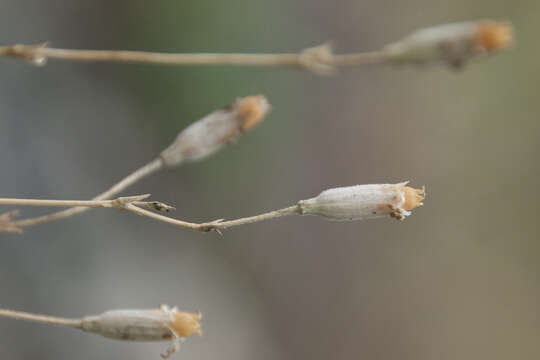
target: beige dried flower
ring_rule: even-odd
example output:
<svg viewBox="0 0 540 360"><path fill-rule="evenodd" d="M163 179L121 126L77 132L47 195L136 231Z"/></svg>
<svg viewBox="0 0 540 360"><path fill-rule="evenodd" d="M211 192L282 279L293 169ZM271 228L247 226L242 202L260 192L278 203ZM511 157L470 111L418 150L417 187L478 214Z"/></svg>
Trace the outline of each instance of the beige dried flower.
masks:
<svg viewBox="0 0 540 360"><path fill-rule="evenodd" d="M491 54L504 49L511 45L513 38L513 27L508 23L489 20L446 24L418 30L401 40L387 46L383 50L388 62L395 63L405 63L424 64L445 63L454 68L459 68L472 59L485 54Z"/></svg>
<svg viewBox="0 0 540 360"><path fill-rule="evenodd" d="M257 95L240 98L231 105L225 108L215 111L189 126L180 133L172 144L162 152L160 156L163 162L167 166L176 166L184 162L189 162L198 161L214 153L227 144L236 141L241 134L250 130L261 121L270 109L270 106L266 98L262 95Z"/></svg>
<svg viewBox="0 0 540 360"><path fill-rule="evenodd" d="M159 309L139 310L116 310L108 311L100 315L84 317L81 322L81 329L84 331L98 334L111 339L135 341L155 341L172 340L173 344L168 348L167 353L160 355L164 358L167 358L179 350L180 342L187 337L194 334L202 335L199 322L201 315L200 313L191 313L179 311L176 307L170 308L163 304Z"/></svg>
<svg viewBox="0 0 540 360"><path fill-rule="evenodd" d="M358 220L386 216L390 216L400 220L404 219L411 214L411 210L415 208L423 205L422 201L424 198L425 192L424 188L420 189L416 189L406 186L408 182L394 184L374 184L335 188L324 191L315 198L300 201L298 204L301 214L310 215L318 215L332 220L341 221Z"/></svg>

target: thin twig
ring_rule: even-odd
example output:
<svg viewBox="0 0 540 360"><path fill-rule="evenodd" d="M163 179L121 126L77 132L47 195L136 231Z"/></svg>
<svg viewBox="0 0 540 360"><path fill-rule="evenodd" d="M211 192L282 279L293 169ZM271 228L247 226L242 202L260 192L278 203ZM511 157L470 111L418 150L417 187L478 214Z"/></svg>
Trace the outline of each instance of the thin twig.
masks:
<svg viewBox="0 0 540 360"><path fill-rule="evenodd" d="M157 158L129 175L113 186L104 192L93 198L93 200L102 200L109 199L143 178L158 171L164 167L161 159ZM38 217L9 222L11 227L19 230L25 227L33 226L44 223L60 220L86 211L90 209L90 207L75 207L68 209L42 216Z"/></svg>
<svg viewBox="0 0 540 360"><path fill-rule="evenodd" d="M0 198L0 205L32 206L43 207L75 207L67 210L90 208L113 208L121 210L126 210L128 205L133 204L139 208L141 207L157 211L168 212L175 209L174 207L158 201L141 201L151 196L149 194L135 196L121 197L111 200L57 200L6 198ZM14 212L5 213L0 215L0 231L11 232L21 232L22 230L19 224L24 221L12 221L11 219L18 214ZM52 214L61 214L67 213L67 211ZM23 220L27 222L30 220ZM42 217L46 218L47 216Z"/></svg>
<svg viewBox="0 0 540 360"><path fill-rule="evenodd" d="M0 205L37 206L65 207L88 208L114 208L128 211L138 215L147 217L176 226L204 232L215 231L219 233L226 228L258 222L280 217L293 214L297 214L301 211L297 205L274 211L254 216L228 221L221 219L210 222L202 223L194 223L172 218L143 209L142 207L160 211L168 211L175 208L161 202L151 201L140 201L150 196L149 194L134 196L122 197L112 200L52 200L30 199L0 198ZM5 221L4 223L0 223L0 227L17 228L20 221Z"/></svg>
<svg viewBox="0 0 540 360"><path fill-rule="evenodd" d="M262 214L228 221L221 219L210 222L202 223L193 223L168 217L142 209L131 203L130 204L126 204L125 209L139 215L148 217L175 226L186 228L193 230L205 232L211 231L215 231L221 234L221 230L223 230L230 227L243 225L267 220L289 215L300 214L300 207L296 205Z"/></svg>
<svg viewBox="0 0 540 360"><path fill-rule="evenodd" d="M232 227L237 226L259 222L284 216L296 214L300 214L300 208L297 204L289 207L265 213L249 217L242 218L234 220L224 221L219 220L206 224L201 224L201 231L220 230Z"/></svg>
<svg viewBox="0 0 540 360"><path fill-rule="evenodd" d="M47 47L47 43L38 45L16 45L0 47L0 55L14 58L27 60L37 65L44 65L48 59L55 59L68 61L136 63L178 65L214 65L288 67L297 67L320 73L327 73L332 71L334 67L347 66L357 66L361 65L382 63L386 60L385 51L380 51L335 55L331 51L330 47L326 45L306 49L298 53L255 54L241 53L165 53L134 51L110 50L90 50L60 49Z"/></svg>
<svg viewBox="0 0 540 360"><path fill-rule="evenodd" d="M118 208L123 209L127 203L131 203L139 207L142 207L159 211L169 211L176 208L161 202L153 201L141 201L151 196L149 194L145 194L143 195L139 195L119 198L111 200L59 200L37 199L4 198L0 198L0 205L32 206L41 207L69 207L108 208Z"/></svg>
<svg viewBox="0 0 540 360"><path fill-rule="evenodd" d="M138 206L145 205L146 202L140 201L147 198L151 195L149 194L130 197L125 197L113 200L59 200L37 199L2 198L0 198L0 205L32 206L41 207L88 207L95 208L99 207L106 208L117 208L120 201L132 202L136 202Z"/></svg>
<svg viewBox="0 0 540 360"><path fill-rule="evenodd" d="M82 319L75 319L69 318L55 317L43 315L24 312L15 311L6 309L0 309L0 317L3 317L40 323L71 327L80 329L81 327Z"/></svg>

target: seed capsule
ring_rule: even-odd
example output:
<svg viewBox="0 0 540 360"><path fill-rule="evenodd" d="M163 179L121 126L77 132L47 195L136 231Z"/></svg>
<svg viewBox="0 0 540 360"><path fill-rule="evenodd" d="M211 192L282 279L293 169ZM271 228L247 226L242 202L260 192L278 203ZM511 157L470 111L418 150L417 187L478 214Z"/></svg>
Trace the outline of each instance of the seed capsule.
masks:
<svg viewBox="0 0 540 360"><path fill-rule="evenodd" d="M270 106L266 98L260 94L256 96L249 96L239 99L229 107L217 110L192 124L186 128L180 133L172 144L162 152L160 156L164 164L169 167L178 165L184 162L191 162L198 161L218 151L226 145L237 140L242 134L250 130L261 121L269 110Z"/></svg>
<svg viewBox="0 0 540 360"><path fill-rule="evenodd" d="M407 182L395 184L382 184L360 185L330 189L324 191L314 198L303 200L298 203L301 213L307 215L318 215L332 220L343 221L359 220L384 216L390 216L400 220L404 219L411 214L411 210L424 204L420 201L423 201L425 193L424 188L420 189L416 189L406 186Z"/></svg>
<svg viewBox="0 0 540 360"><path fill-rule="evenodd" d="M140 310L112 310L96 316L87 316L82 319L81 328L84 331L98 334L105 337L118 340L139 341L156 341L171 340L174 342L165 354L161 354L162 358L167 358L179 350L180 345L180 341L189 336L195 334L202 335L199 322L202 314L197 314L178 311L176 307L170 308L163 304L160 309Z"/></svg>
<svg viewBox="0 0 540 360"><path fill-rule="evenodd" d="M458 68L464 65L470 60L481 55L494 53L506 48L512 43L513 31L511 25L505 22L499 22L488 20L446 24L417 30L402 40L389 45L384 48L388 61L392 63L406 63L421 64L446 63L451 67Z"/></svg>

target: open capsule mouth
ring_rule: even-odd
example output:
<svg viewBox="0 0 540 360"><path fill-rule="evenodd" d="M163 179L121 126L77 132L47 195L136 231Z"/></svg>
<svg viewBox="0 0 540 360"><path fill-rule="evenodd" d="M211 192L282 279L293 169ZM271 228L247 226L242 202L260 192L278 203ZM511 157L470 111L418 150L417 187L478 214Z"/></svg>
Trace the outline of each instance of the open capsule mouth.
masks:
<svg viewBox="0 0 540 360"><path fill-rule="evenodd" d="M241 131L248 131L261 122L264 117L270 109L270 106L266 98L262 95L257 95L253 96L248 96L239 100L236 105L236 109L237 113L240 123L240 127Z"/></svg>
<svg viewBox="0 0 540 360"><path fill-rule="evenodd" d="M201 326L199 322L201 315L200 313L174 312L176 313L172 313L173 321L169 322L169 326L180 338L184 338L194 334L198 335L202 335Z"/></svg>
<svg viewBox="0 0 540 360"><path fill-rule="evenodd" d="M425 197L425 185L421 189L417 189L407 186L405 186L401 189L404 193L404 202L402 206L403 210L409 211L413 210L413 209L424 205L422 201Z"/></svg>
<svg viewBox="0 0 540 360"><path fill-rule="evenodd" d="M511 45L513 38L513 30L510 24L502 22L494 22L490 21L480 24L478 27L475 34L475 45L480 49L489 52L499 51Z"/></svg>

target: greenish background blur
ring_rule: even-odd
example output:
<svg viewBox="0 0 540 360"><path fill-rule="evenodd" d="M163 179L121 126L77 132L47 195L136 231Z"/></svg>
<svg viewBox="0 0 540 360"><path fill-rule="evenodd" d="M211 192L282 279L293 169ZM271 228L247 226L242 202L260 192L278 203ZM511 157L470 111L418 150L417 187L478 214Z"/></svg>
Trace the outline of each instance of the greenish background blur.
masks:
<svg viewBox="0 0 540 360"><path fill-rule="evenodd" d="M458 73L439 66L427 69L380 67L349 68L330 78L290 69L92 64L51 61L42 69L4 58L0 63L0 187L2 196L71 199L90 198L155 156L189 123L243 95L266 94L274 108L263 124L236 144L203 162L160 173L133 186L124 195L152 192L153 198L177 205L175 217L195 221L240 217L286 206L333 186L412 180L413 186L427 185L426 205L402 223L389 219L347 223L327 222L317 218L291 217L228 230L223 236L195 233L116 211L97 210L63 221L28 229L23 235L0 234L0 307L72 317L118 308L145 308L167 303L188 311L202 310L204 336L189 338L176 358L218 360L275 359L532 359L540 357L539 173L540 53L540 2L534 0L500 1L477 0L439 1L206 0L146 1L1 0L0 44L49 42L60 48L115 49L179 52L293 52L331 39L337 52L373 50L423 26L481 18L508 19L516 26L517 44L507 52L475 63ZM0 359L156 359L167 345L116 342L72 330L0 319ZM22 216L42 214L48 210L24 208Z"/></svg>

